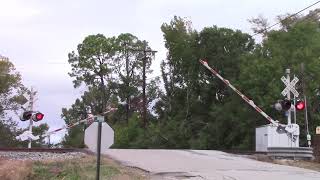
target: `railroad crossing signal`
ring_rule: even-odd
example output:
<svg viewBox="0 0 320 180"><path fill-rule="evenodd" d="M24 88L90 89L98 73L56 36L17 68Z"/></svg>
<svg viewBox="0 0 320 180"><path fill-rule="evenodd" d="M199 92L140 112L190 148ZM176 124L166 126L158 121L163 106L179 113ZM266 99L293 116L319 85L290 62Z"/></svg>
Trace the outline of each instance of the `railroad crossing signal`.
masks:
<svg viewBox="0 0 320 180"><path fill-rule="evenodd" d="M44 117L44 114L40 112L36 111L37 112L31 111L26 111L22 113L20 117L21 122L22 121L26 121L31 119L32 120L35 122L41 121Z"/></svg>
<svg viewBox="0 0 320 180"><path fill-rule="evenodd" d="M40 113L41 112L37 112L33 114L32 119L32 120L36 122L40 121L44 118L44 114Z"/></svg>
<svg viewBox="0 0 320 180"><path fill-rule="evenodd" d="M288 79L286 77L282 76L281 78L282 82L286 85L286 88L280 93L284 96L285 96L289 93L292 92L295 97L298 97L299 95L300 94L296 91L295 87L296 83L300 80L296 77L294 77L294 79L290 82L288 82Z"/></svg>
<svg viewBox="0 0 320 180"><path fill-rule="evenodd" d="M278 102L277 102L273 105L271 106L273 107L278 111L287 111L291 108L292 104L291 101L290 101L286 99L282 100L278 100Z"/></svg>
<svg viewBox="0 0 320 180"><path fill-rule="evenodd" d="M21 121L25 121L30 120L30 119L32 116L32 111L26 111L21 114L20 119Z"/></svg>
<svg viewBox="0 0 320 180"><path fill-rule="evenodd" d="M286 100L281 101L282 110L287 111L291 108L291 104L292 105L290 100L284 99Z"/></svg>

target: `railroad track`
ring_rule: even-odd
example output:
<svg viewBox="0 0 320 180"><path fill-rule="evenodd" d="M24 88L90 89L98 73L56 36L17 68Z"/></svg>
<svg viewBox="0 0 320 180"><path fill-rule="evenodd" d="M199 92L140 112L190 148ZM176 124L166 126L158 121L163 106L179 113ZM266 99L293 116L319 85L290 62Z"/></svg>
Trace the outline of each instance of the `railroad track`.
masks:
<svg viewBox="0 0 320 180"><path fill-rule="evenodd" d="M83 157L87 155L89 155L94 154L86 149L74 148L25 148L0 148L0 160L8 160L6 159L14 160L29 160L33 161L50 160L65 160Z"/></svg>
<svg viewBox="0 0 320 180"><path fill-rule="evenodd" d="M32 152L40 152L57 153L64 153L77 152L88 153L90 152L86 149L76 148L0 148L0 152Z"/></svg>
<svg viewBox="0 0 320 180"><path fill-rule="evenodd" d="M81 152L89 154L90 154L94 153L86 149L80 148L29 148L0 148L0 152L4 152L8 151L15 152L41 152L58 153L62 153L77 152ZM265 152L261 152L245 150L220 150L227 153L243 155L264 154L268 154Z"/></svg>

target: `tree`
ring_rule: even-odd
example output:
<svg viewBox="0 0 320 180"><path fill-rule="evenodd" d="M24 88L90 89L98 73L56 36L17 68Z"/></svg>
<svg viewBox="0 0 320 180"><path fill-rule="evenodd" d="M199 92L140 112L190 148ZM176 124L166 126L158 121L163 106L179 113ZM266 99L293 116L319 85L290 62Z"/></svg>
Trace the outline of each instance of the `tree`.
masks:
<svg viewBox="0 0 320 180"><path fill-rule="evenodd" d="M117 83L118 85L118 95L121 101L125 101L125 107L126 121L128 122L129 117L133 112L135 107L133 107L131 102L134 97L139 96L139 88L141 77L138 75L142 68L142 61L137 59L140 53L137 49L141 49L142 43L139 39L131 34L127 33L125 34L120 34L116 39L118 49L117 53L116 64L116 71L119 78Z"/></svg>
<svg viewBox="0 0 320 180"><path fill-rule="evenodd" d="M254 42L250 36L239 31L235 31L225 28L219 28L215 26L204 29L198 33L190 27L190 22L184 20L176 16L169 24L164 24L162 28L168 53L167 61L163 62L161 67L163 80L165 84L166 94L158 103L163 105L157 107L158 111L165 122L163 128L167 133L168 145L173 146L172 148L226 148L231 146L238 146L244 142L231 139L229 143L225 145L218 143L226 140L223 134L232 131L232 124L231 119L225 119L227 113L233 120L239 116L227 108L227 105L234 97L226 85L218 79L214 77L204 68L200 64L198 60L201 58L208 58L209 64L217 68L222 75L230 78L230 80L237 80L240 72L241 57L252 50ZM220 128L209 129L216 126ZM239 102L234 102L234 104L239 104Z"/></svg>
<svg viewBox="0 0 320 180"><path fill-rule="evenodd" d="M32 134L35 136L39 136L37 135L41 136L45 134L49 129L49 127L47 123L43 123L43 124L38 125L40 126L33 126L32 130ZM45 143L45 139L43 138L37 141L33 141L32 144L33 147L40 147L48 144Z"/></svg>
<svg viewBox="0 0 320 180"><path fill-rule="evenodd" d="M8 114L8 112L16 112L20 110L21 105L25 103L25 99L22 94L27 91L23 85L21 81L21 76L15 69L14 65L10 62L8 58L0 56L0 137L1 147L10 147L17 146L19 143L15 138L21 130L13 120Z"/></svg>
<svg viewBox="0 0 320 180"><path fill-rule="evenodd" d="M16 123L12 120L12 118L7 119L1 118L0 123L0 147L15 147L19 145L20 143L14 138L21 132Z"/></svg>
<svg viewBox="0 0 320 180"><path fill-rule="evenodd" d="M22 85L21 80L21 76L15 69L14 65L10 62L8 58L0 58L0 114L4 114L7 111L14 111L19 109L24 100L21 95L28 90Z"/></svg>
<svg viewBox="0 0 320 180"><path fill-rule="evenodd" d="M136 110L142 111L142 116L145 122L146 107L148 106L147 99L146 91L147 91L146 75L151 73L150 69L152 57L154 53L148 45L147 41L142 41L137 38L131 34L125 33L127 34L120 34L117 38L117 46L118 48L116 62L116 68L118 75L118 94L121 101L126 101L125 105L126 111L126 120L128 121L130 115ZM142 108L134 102L142 98L143 103ZM142 95L140 92L140 86L142 89Z"/></svg>
<svg viewBox="0 0 320 180"><path fill-rule="evenodd" d="M78 45L77 52L71 52L68 56L68 61L72 68L72 72L68 74L76 79L73 82L75 88L80 87L83 82L86 85L88 89L81 98L76 100L75 104L70 109L62 108L62 116L67 124L76 122L87 117L87 108L89 107L93 114L102 113L106 111L107 103L112 93L111 91L114 79L113 67L115 58L116 48L116 42L114 37L108 38L101 34L91 35L85 38L82 43ZM63 146L76 147L84 147L83 137L86 126L80 126L75 128L69 129L67 134L63 142Z"/></svg>
<svg viewBox="0 0 320 180"><path fill-rule="evenodd" d="M79 87L83 83L89 87L96 88L100 88L101 94L99 105L100 108L99 113L105 112L106 102L108 98L106 86L108 82L112 82L112 68L111 64L113 60L115 53L115 48L114 44L115 42L115 38L107 38L101 34L87 36L82 43L78 45L78 53L73 52L69 54L69 58L68 62L71 64L72 72L68 74L72 77L75 77L74 84L75 87Z"/></svg>
<svg viewBox="0 0 320 180"><path fill-rule="evenodd" d="M119 108L115 115L110 117L109 122L115 123L123 119L127 119L137 111L141 111L140 105L141 95L141 85L143 74L142 69L144 68L142 59L144 54L140 52L141 48L150 49L146 41L141 41L136 37L131 34L125 34L121 34L117 37L107 38L100 34L87 36L82 43L78 45L78 53L73 52L69 54L69 62L72 67L71 77L75 77L74 83L75 87L79 87L83 82L88 89L81 98L77 99L70 109L63 108L62 112L62 116L65 120L67 124L78 121L82 118L87 118L86 110L89 106L93 114L102 113L103 105L105 108L107 103ZM84 128L78 128L70 129L65 137L63 144L66 146L77 146L74 142L78 142L83 136ZM147 90L148 98L148 105L157 97L156 80L151 80L149 85L144 85ZM145 65L145 74L150 72L151 59L148 55ZM126 115L124 118L123 113L124 111Z"/></svg>
<svg viewBox="0 0 320 180"><path fill-rule="evenodd" d="M77 99L76 99L75 103L69 109L63 108L61 117L62 117L67 125L75 123L83 119L87 118L87 105L84 104L83 100ZM69 129L62 142L63 147L72 147L83 148L84 146L84 131L86 127L86 125L85 124L81 124L76 127ZM89 102L88 105L89 107Z"/></svg>

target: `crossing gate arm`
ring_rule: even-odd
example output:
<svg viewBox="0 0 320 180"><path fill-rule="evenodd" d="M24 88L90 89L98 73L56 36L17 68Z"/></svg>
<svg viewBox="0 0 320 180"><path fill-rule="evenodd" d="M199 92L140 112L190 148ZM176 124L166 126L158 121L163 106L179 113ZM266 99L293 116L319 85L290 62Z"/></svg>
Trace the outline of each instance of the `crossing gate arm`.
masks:
<svg viewBox="0 0 320 180"><path fill-rule="evenodd" d="M274 120L268 115L259 107L251 100L248 98L232 85L228 80L223 78L220 74L209 66L206 60L202 59L199 59L200 63L206 67L212 74L216 76L221 80L234 91L246 102L251 106L259 113L271 123L274 125L279 127L280 126L284 127L286 125L283 125Z"/></svg>
<svg viewBox="0 0 320 180"><path fill-rule="evenodd" d="M90 122L89 123L96 121L95 120L96 116L90 115L88 118L81 120L75 123L69 124L57 129L51 131L44 134L45 135L39 136L42 138L49 136L58 132L65 129L69 129L74 127L82 123ZM117 110L117 108L111 108L107 111L100 114L104 115Z"/></svg>

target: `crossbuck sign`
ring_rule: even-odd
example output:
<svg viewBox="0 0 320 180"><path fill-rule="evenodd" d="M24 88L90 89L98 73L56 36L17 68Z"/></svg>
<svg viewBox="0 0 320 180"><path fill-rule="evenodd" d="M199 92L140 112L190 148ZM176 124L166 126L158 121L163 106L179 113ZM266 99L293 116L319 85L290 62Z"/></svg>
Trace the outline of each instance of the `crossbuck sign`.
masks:
<svg viewBox="0 0 320 180"><path fill-rule="evenodd" d="M296 77L294 77L294 79L290 82L286 77L282 76L281 78L282 82L286 85L286 88L280 93L284 96L286 96L291 91L296 98L297 96L298 98L299 94L296 90L295 87L296 83L300 80Z"/></svg>

